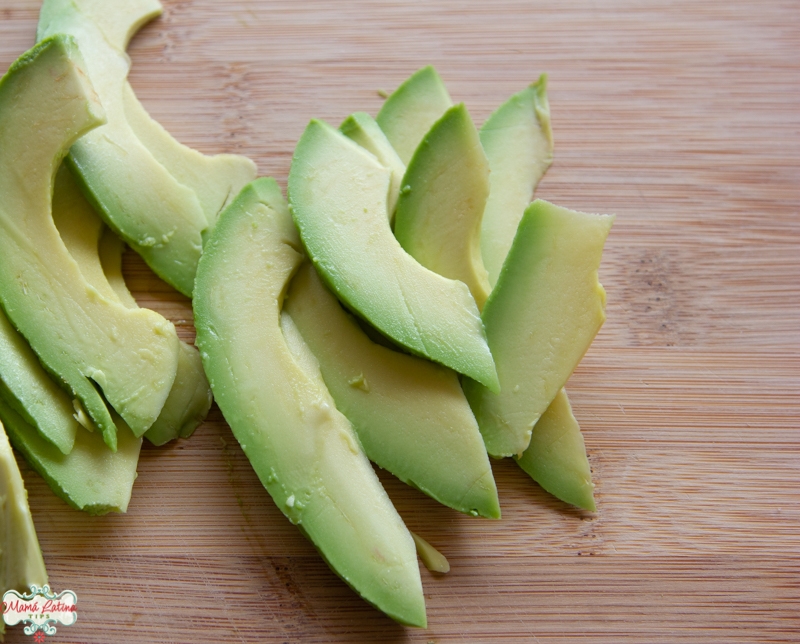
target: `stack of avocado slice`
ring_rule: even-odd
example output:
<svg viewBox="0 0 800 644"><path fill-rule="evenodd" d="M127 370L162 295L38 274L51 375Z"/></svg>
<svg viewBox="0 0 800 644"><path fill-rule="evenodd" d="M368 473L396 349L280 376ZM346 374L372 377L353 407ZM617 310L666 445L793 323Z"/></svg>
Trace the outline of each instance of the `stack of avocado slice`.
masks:
<svg viewBox="0 0 800 644"><path fill-rule="evenodd" d="M15 63L0 83L0 415L12 442L68 504L93 514L127 509L143 436L157 445L191 434L208 413L212 393L260 479L282 512L313 542L330 566L365 599L401 623L424 627L427 617L414 544L426 560L437 558L428 543L407 530L369 463L373 462L445 505L469 515L500 519L500 505L489 457L513 457L541 486L567 502L594 511L591 476L583 439L563 387L605 319L605 294L596 274L613 217L575 212L531 197L553 156L545 77L508 100L477 130L464 104L455 105L434 68L421 69L393 92L375 119L359 111L337 129L313 119L295 148L285 201L274 179L258 178L252 161L236 155L205 156L180 144L147 115L126 80L129 62L124 50L133 33L162 10L156 1L45 0L39 21L39 44ZM173 325L156 313L139 307L124 283L120 266L125 242L138 252L159 275L193 300L199 351L179 340Z"/></svg>

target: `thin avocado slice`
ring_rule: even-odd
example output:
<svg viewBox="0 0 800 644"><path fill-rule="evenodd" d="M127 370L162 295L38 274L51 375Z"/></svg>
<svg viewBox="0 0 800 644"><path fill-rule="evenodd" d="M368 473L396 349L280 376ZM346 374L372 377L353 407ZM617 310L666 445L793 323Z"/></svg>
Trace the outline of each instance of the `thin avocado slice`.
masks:
<svg viewBox="0 0 800 644"><path fill-rule="evenodd" d="M144 433L158 417L172 385L177 367L178 340L173 326L156 313L145 310L131 310L104 297L86 281L64 244L50 214L54 177L65 152L78 136L102 123L102 110L83 70L78 48L69 36L58 36L48 39L23 56L0 82L0 257L0 302L13 325L27 340L45 367L77 397L111 448L115 449L116 427L106 406L106 400L136 433Z"/></svg>
<svg viewBox="0 0 800 644"><path fill-rule="evenodd" d="M389 349L373 342L324 285L311 264L305 263L293 279L284 304L284 313L291 317L309 348L318 361L322 376L339 410L350 420L370 460L442 503L459 511L492 518L500 518L499 502L490 464L477 424L463 393L456 373L435 363Z"/></svg>
<svg viewBox="0 0 800 644"><path fill-rule="evenodd" d="M420 142L433 125L452 105L452 101L441 78L432 66L426 66L416 72L405 81L389 96L376 117L377 122L396 151L403 163L408 164Z"/></svg>
<svg viewBox="0 0 800 644"><path fill-rule="evenodd" d="M122 261L123 243L103 223L81 193L68 167L62 164L56 176L53 204L53 218L67 249L75 260L87 282L105 298L118 301L128 309L139 309L138 305L125 284L122 274ZM184 342L180 342L176 375L168 397L158 417L144 435L154 444L161 445L180 436L188 437L205 418L212 402L210 388L197 350Z"/></svg>
<svg viewBox="0 0 800 644"><path fill-rule="evenodd" d="M125 116L133 132L167 171L182 184L194 191L203 210L210 229L214 225L219 212L230 203L246 184L256 178L256 167L253 161L244 156L227 154L208 156L178 142L157 122L149 114L139 101L127 79L123 87L123 100ZM114 3L107 0L74 0L79 9L97 25L111 45L121 51L125 50L133 34L147 22L161 14L163 7L155 0L135 0L123 3Z"/></svg>
<svg viewBox="0 0 800 644"><path fill-rule="evenodd" d="M489 162L491 188L483 216L480 242L483 261L492 287L497 283L505 258L512 244L521 218L532 197L536 187L553 160L553 140L547 91L547 76L543 74L538 81L509 99L490 116L480 129L480 139Z"/></svg>
<svg viewBox="0 0 800 644"><path fill-rule="evenodd" d="M566 392L563 387L534 427L529 447L517 461L518 465L546 490L561 500L586 510L595 511L596 507L593 495L594 486L583 437L578 423L573 414Z"/></svg>
<svg viewBox="0 0 800 644"><path fill-rule="evenodd" d="M135 33L150 21L162 14L163 8L158 0L126 0L122 1L104 0L74 0L76 7L92 19L99 26L107 40L116 48L124 51Z"/></svg>
<svg viewBox="0 0 800 644"><path fill-rule="evenodd" d="M72 450L79 425L75 418L72 400L52 379L41 365L36 355L25 340L14 328L0 308L0 392L8 401L11 406L48 441L66 455Z"/></svg>
<svg viewBox="0 0 800 644"><path fill-rule="evenodd" d="M400 192L403 177L406 171L406 167L376 121L369 115L363 112L356 112L348 117L340 126L340 131L346 136L374 155L380 163L391 171L391 177L387 201L387 213L391 222L394 216L397 202Z"/></svg>
<svg viewBox="0 0 800 644"><path fill-rule="evenodd" d="M463 386L480 428L489 454L496 457L520 455L528 448L534 426L563 386L585 353L605 319L605 292L597 276L604 243L613 221L613 216L587 214L559 207L542 200L536 200L525 212L497 284L488 299L482 315L490 345L496 358L501 390L497 395L473 380L464 380Z"/></svg>
<svg viewBox="0 0 800 644"><path fill-rule="evenodd" d="M202 251L203 233L208 226L208 221L196 194L180 182L159 162L134 133L127 120L124 105L124 90L130 62L126 54L111 45L94 22L79 10L73 0L45 0L42 6L37 37L41 39L56 33L65 33L76 37L87 64L87 74L106 110L108 120L106 124L86 133L71 148L68 161L83 189L100 215L151 267L156 273L185 295L191 296L197 262Z"/></svg>
<svg viewBox="0 0 800 644"><path fill-rule="evenodd" d="M136 471L142 439L135 437L128 427L118 418L117 451L113 452L105 445L99 433L81 430L77 433L74 447L68 456L63 454L46 441L9 406L4 398L0 397L0 419L5 425L12 443L28 462L46 481L54 493L74 508L96 516L112 512L125 512L129 503L133 484L137 475Z"/></svg>
<svg viewBox="0 0 800 644"><path fill-rule="evenodd" d="M307 348L289 320L281 318L282 299L290 279L302 261L299 238L277 184L271 179L258 179L247 187L223 213L209 240L198 269L194 303L197 343L218 404L254 469L281 511L309 537L331 567L362 597L399 622L419 626L426 625L424 602L414 543L379 482L347 419L337 411Z"/></svg>
<svg viewBox="0 0 800 644"><path fill-rule="evenodd" d="M47 584L48 577L29 507L26 489L2 423L0 423L0 588L3 592L12 589L22 592L28 591L31 585L42 586ZM0 626L4 622L0 618Z"/></svg>
<svg viewBox="0 0 800 644"><path fill-rule="evenodd" d="M481 310L491 290L481 256L480 243L481 222L489 191L489 166L476 129L463 103L451 108L433 125L416 150L402 181L403 185L397 207L394 232L402 247L423 266L447 278L463 281L469 288L478 306Z"/></svg>
<svg viewBox="0 0 800 644"><path fill-rule="evenodd" d="M413 352L445 365L496 390L498 385L493 359L489 350L477 306L467 286L461 282L445 278L425 268L404 251L392 233L386 211L390 172L371 154L330 126L318 120L312 120L301 137L294 154L288 181L290 208L305 247L321 276L343 302L391 339Z"/></svg>

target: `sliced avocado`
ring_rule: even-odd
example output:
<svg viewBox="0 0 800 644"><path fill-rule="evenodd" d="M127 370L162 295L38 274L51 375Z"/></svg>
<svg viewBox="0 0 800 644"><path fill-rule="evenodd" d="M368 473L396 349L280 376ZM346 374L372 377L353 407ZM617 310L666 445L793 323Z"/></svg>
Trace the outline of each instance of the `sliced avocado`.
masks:
<svg viewBox="0 0 800 644"><path fill-rule="evenodd" d="M523 213L530 202L536 186L553 161L553 140L546 89L547 77L543 74L537 82L512 97L497 109L481 127L480 139L489 162L491 188L483 217L480 242L483 260L491 286L496 284L505 258L511 246Z"/></svg>
<svg viewBox="0 0 800 644"><path fill-rule="evenodd" d="M613 216L587 214L562 208L538 199L526 210L498 281L487 302L482 315L490 345L496 358L502 392L496 394L470 379L463 382L464 389L476 417L490 456L501 457L523 454L530 442L532 429L563 386L585 353L605 319L605 292L597 276L604 243L613 221Z"/></svg>
<svg viewBox="0 0 800 644"><path fill-rule="evenodd" d="M402 247L423 266L447 278L462 281L469 287L479 309L482 309L490 290L488 279L481 257L480 244L481 221L489 190L489 166L476 129L463 103L451 108L436 122L422 140L410 162L402 182L403 186L397 207L394 232Z"/></svg>
<svg viewBox="0 0 800 644"><path fill-rule="evenodd" d="M277 184L271 179L260 179L248 186L222 214L209 240L198 269L194 303L197 343L218 404L254 469L281 511L309 537L335 572L368 601L401 623L424 626L426 621L421 583L413 540L379 482L347 419L337 411L307 348L289 320L281 324L281 305L289 281L302 261L299 238Z"/></svg>
<svg viewBox="0 0 800 644"><path fill-rule="evenodd" d="M574 416L565 390L561 389L534 427L529 447L516 463L547 491L564 501L586 510L596 511L594 499L591 472L580 427Z"/></svg>
<svg viewBox="0 0 800 644"><path fill-rule="evenodd" d="M90 17L99 26L107 40L115 47L124 51L134 34L151 20L161 15L163 8L158 0L127 0L115 2L111 0L74 0L78 9Z"/></svg>
<svg viewBox="0 0 800 644"><path fill-rule="evenodd" d="M58 448L62 453L67 454L72 450L79 424L73 415L74 411L72 400L52 379L41 365L38 359L25 340L9 322L2 310L0 310L0 391L12 407L48 441Z"/></svg>
<svg viewBox="0 0 800 644"><path fill-rule="evenodd" d="M401 183L406 170L406 167L376 121L370 116L363 112L356 112L347 118L340 126L340 131L346 136L374 155L380 163L391 171L391 177L389 190L387 198L387 213L391 222L394 216L395 210L401 187Z"/></svg>
<svg viewBox="0 0 800 644"><path fill-rule="evenodd" d="M26 489L2 423L0 423L0 589L4 592L11 589L21 592L27 592L31 585L42 586L47 584L48 578L29 507Z"/></svg>
<svg viewBox="0 0 800 644"><path fill-rule="evenodd" d="M417 71L399 86L388 98L375 119L398 154L403 163L408 164L420 142L433 125L452 105L452 101L439 75L431 65Z"/></svg>
<svg viewBox="0 0 800 644"><path fill-rule="evenodd" d="M288 181L290 208L306 249L322 277L344 303L393 340L415 353L439 362L496 390L498 386L494 365L476 304L466 285L443 277L425 268L404 251L392 233L386 211L390 172L371 154L330 126L318 120L311 120L295 150Z"/></svg>
<svg viewBox="0 0 800 644"><path fill-rule="evenodd" d="M462 512L494 518L500 517L499 502L490 464L477 424L461 389L456 373L440 365L389 349L370 340L353 318L346 313L322 283L313 267L307 262L293 279L286 298L284 311L291 317L319 364L323 378L339 410L351 421L370 460L442 503Z"/></svg>
<svg viewBox="0 0 800 644"><path fill-rule="evenodd" d="M77 263L84 277L103 297L118 301L128 308L139 309L138 305L125 284L122 274L122 261L123 243L103 223L81 193L68 167L63 164L56 176L53 204L53 218L67 249ZM157 419L144 435L153 443L161 445L180 436L188 437L207 415L212 401L210 388L197 350L181 341L178 356L176 376L168 397Z"/></svg>
<svg viewBox="0 0 800 644"><path fill-rule="evenodd" d="M45 440L0 397L0 419L5 425L12 443L23 455L30 465L43 477L55 494L73 507L93 515L99 515L111 512L125 512L129 503L133 484L137 475L136 471L142 439L136 438L127 426L117 417L118 429L117 436L118 440L117 451L113 452L105 445L100 435L82 429L77 433L74 446L69 455L64 455Z"/></svg>
<svg viewBox="0 0 800 644"><path fill-rule="evenodd" d="M68 160L83 189L105 221L165 280L186 295L191 296L196 265L202 250L202 234L209 224L196 194L180 182L164 168L133 132L126 118L123 97L130 60L125 53L111 46L94 22L79 10L73 0L45 0L42 6L37 36L41 39L56 33L65 33L76 37L87 64L87 74L106 110L108 123L84 134L71 148Z"/></svg>
<svg viewBox="0 0 800 644"><path fill-rule="evenodd" d="M178 361L178 341L173 325L151 310L131 310L102 296L82 275L77 264L67 250L50 215L54 177L63 156L77 137L102 122L102 110L83 70L78 48L69 36L57 36L43 42L14 64L0 83L0 254L0 302L13 325L26 339L45 367L77 397L111 448L115 449L116 427L106 406L106 400L137 434L146 431L158 417L173 383Z"/></svg>

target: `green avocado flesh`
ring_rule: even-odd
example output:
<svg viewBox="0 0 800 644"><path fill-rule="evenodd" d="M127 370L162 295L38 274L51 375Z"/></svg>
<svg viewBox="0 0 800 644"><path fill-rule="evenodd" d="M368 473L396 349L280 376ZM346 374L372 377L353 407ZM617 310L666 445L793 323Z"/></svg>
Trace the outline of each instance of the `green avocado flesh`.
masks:
<svg viewBox="0 0 800 644"><path fill-rule="evenodd" d="M576 367L605 319L605 292L597 277L604 243L613 221L613 216L580 213L537 200L526 210L498 281L484 308L483 317L489 342L496 359L501 391L498 395L473 381L465 380L463 386L480 428L490 455L497 457L521 455L530 443L532 429Z"/></svg>
<svg viewBox="0 0 800 644"><path fill-rule="evenodd" d="M45 0L41 9L38 32L40 39L56 33L66 33L76 38L86 61L88 75L106 111L107 123L87 133L72 146L68 160L87 195L106 222L165 280L186 295L191 296L197 262L202 251L203 233L208 226L208 219L196 194L172 175L134 133L126 117L124 98L130 61L126 54L112 46L95 23L80 11L73 0ZM227 192L220 200L220 206L228 196Z"/></svg>
<svg viewBox="0 0 800 644"><path fill-rule="evenodd" d="M69 396L52 379L40 364L38 359L25 340L10 323L4 313L0 309L0 393L16 411L24 417L27 422L35 427L42 437L54 445L64 454L68 454L72 449L79 426L74 416L73 404Z"/></svg>
<svg viewBox="0 0 800 644"><path fill-rule="evenodd" d="M93 20L100 28L107 40L116 48L124 51L134 34L149 21L161 15L163 8L158 0L125 0L121 1L105 0L74 0L75 6L82 12Z"/></svg>
<svg viewBox="0 0 800 644"><path fill-rule="evenodd" d="M281 324L281 305L289 281L303 260L297 232L275 181L261 178L248 186L223 213L209 239L198 269L194 303L197 343L217 402L251 464L280 510L309 537L335 572L368 601L399 622L419 626L426 625L424 601L413 540L381 486L347 419L337 410L307 349L287 318Z"/></svg>
<svg viewBox="0 0 800 644"><path fill-rule="evenodd" d="M415 353L429 358L483 383L494 390L498 389L496 373L476 304L466 284L443 277L425 268L404 251L392 233L386 212L390 172L371 154L330 126L313 119L297 144L288 179L290 207L305 247L322 277L342 301L388 337Z"/></svg>
<svg viewBox="0 0 800 644"><path fill-rule="evenodd" d="M509 99L489 117L480 130L480 139L486 154L491 172L490 177L491 188L483 216L480 241L483 262L488 273L489 284L496 284L506 256L512 244L522 215L529 204L536 187L553 160L553 141L546 87L547 77L543 74L537 82Z"/></svg>
<svg viewBox="0 0 800 644"><path fill-rule="evenodd" d="M42 586L47 583L48 578L28 503L27 492L2 423L0 423L0 593L12 589L26 593L31 585Z"/></svg>
<svg viewBox="0 0 800 644"><path fill-rule="evenodd" d="M81 193L68 168L63 164L56 177L53 205L53 218L66 247L77 263L86 281L104 297L122 303L126 308L138 309L138 305L125 284L121 269L123 244L102 222ZM159 446L180 436L188 437L207 415L212 399L198 351L181 341L178 355L177 372L168 397L157 419L144 435L153 443Z"/></svg>
<svg viewBox="0 0 800 644"><path fill-rule="evenodd" d="M396 151L403 163L408 164L420 142L433 125L452 105L452 101L440 77L433 67L428 66L419 70L406 80L389 96L376 117L377 122Z"/></svg>
<svg viewBox="0 0 800 644"><path fill-rule="evenodd" d="M346 313L320 280L313 267L307 262L292 280L284 306L318 363L325 383L338 408L352 423L367 456L378 465L442 503L462 512L494 518L501 516L497 491L483 441L455 372L425 360L391 350L370 340L353 318Z"/></svg>
<svg viewBox="0 0 800 644"><path fill-rule="evenodd" d="M363 112L357 112L348 117L341 125L339 129L346 136L374 155L379 162L391 171L391 177L387 201L387 211L390 221L394 216L395 210L401 187L401 183L407 167L401 160L376 121L370 116Z"/></svg>
<svg viewBox="0 0 800 644"><path fill-rule="evenodd" d="M480 310L483 306L491 290L481 256L480 245L481 222L489 191L489 167L476 129L464 105L460 104L451 108L435 123L419 145L406 171L395 217L395 234L402 247L423 266L447 278L463 281L469 288Z"/></svg>
<svg viewBox="0 0 800 644"><path fill-rule="evenodd" d="M142 439L136 438L127 426L118 418L117 451L113 452L106 446L99 434L80 429L77 433L74 446L69 455L64 455L45 440L0 397L0 419L5 425L12 443L23 455L30 465L43 477L55 494L61 498L72 507L94 515L126 511L131 495L132 487L137 475L136 471Z"/></svg>
<svg viewBox="0 0 800 644"><path fill-rule="evenodd" d="M116 427L106 405L106 400L139 435L151 426L160 413L175 378L178 359L178 342L174 327L154 311L131 310L102 296L82 275L77 264L67 250L51 217L51 200L55 173L67 149L79 135L102 122L102 111L81 67L79 51L70 37L58 36L43 42L14 64L0 83L0 254L0 301L11 323L26 339L45 367L77 397L111 448L115 449Z"/></svg>
<svg viewBox="0 0 800 644"><path fill-rule="evenodd" d="M590 511L596 510L593 494L591 472L580 427L574 416L565 390L561 389L533 429L529 447L516 463L547 491L565 502Z"/></svg>

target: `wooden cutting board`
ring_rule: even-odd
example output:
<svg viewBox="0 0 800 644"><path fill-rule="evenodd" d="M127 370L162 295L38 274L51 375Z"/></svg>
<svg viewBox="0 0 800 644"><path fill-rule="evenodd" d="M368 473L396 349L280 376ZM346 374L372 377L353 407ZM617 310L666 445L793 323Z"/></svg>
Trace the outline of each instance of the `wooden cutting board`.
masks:
<svg viewBox="0 0 800 644"><path fill-rule="evenodd" d="M557 159L537 194L571 208L617 214L600 273L608 293L608 321L568 385L575 411L582 424L597 486L598 513L579 512L547 496L510 461L494 463L504 517L496 522L461 516L387 476L381 478L407 524L446 554L453 568L447 576L423 572L429 619L428 630L403 629L364 603L337 578L281 514L262 488L216 407L191 440L144 450L128 515L92 518L67 508L25 464L21 463L52 586L78 593L78 622L52 637L60 642L737 642L800 642L800 76L800 6L795 0L743 1L536 0L409 0L403 1L165 0L165 15L142 31L131 46L133 86L153 115L181 140L203 151L246 153L285 187L293 146L311 116L337 123L354 110L376 113L382 101L377 90L391 90L414 70L432 62L455 97L480 123L507 97L548 71ZM139 300L171 317L186 340L193 337L191 307L129 254L124 269ZM0 7L0 69L33 44L39 0L2 0ZM7 641L32 641L15 627Z"/></svg>

